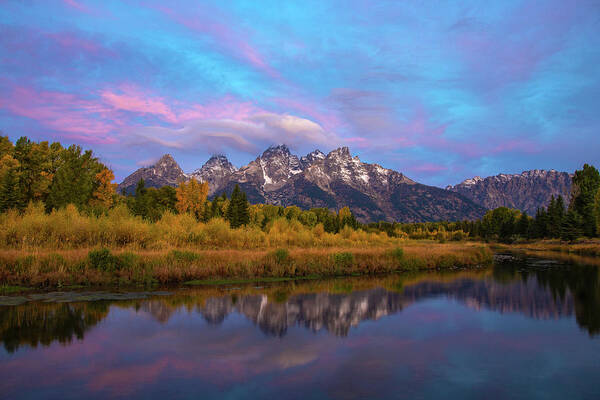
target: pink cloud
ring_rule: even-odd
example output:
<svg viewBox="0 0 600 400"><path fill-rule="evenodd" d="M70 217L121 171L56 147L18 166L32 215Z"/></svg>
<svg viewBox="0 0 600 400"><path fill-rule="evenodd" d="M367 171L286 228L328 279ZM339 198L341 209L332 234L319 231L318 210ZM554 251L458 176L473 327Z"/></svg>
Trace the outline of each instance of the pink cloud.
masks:
<svg viewBox="0 0 600 400"><path fill-rule="evenodd" d="M101 92L101 96L104 102L116 109L144 114L151 114L160 116L164 120L172 123L177 122L177 118L175 114L162 98L156 97L153 98L145 94L130 86L122 86L119 94L111 90L105 90Z"/></svg>
<svg viewBox="0 0 600 400"><path fill-rule="evenodd" d="M182 110L178 114L178 121L186 121L196 119L226 119L241 120L250 118L254 114L267 112L248 102L240 102L230 96L227 96L219 100L202 105L198 104Z"/></svg>
<svg viewBox="0 0 600 400"><path fill-rule="evenodd" d="M84 99L71 94L49 91L38 91L25 87L14 87L11 95L0 100L0 108L4 108L14 114L33 119L52 130L66 132L68 137L92 143L113 143L117 140L109 135L114 131L120 121L110 121L103 117L111 111L106 107L93 101Z"/></svg>

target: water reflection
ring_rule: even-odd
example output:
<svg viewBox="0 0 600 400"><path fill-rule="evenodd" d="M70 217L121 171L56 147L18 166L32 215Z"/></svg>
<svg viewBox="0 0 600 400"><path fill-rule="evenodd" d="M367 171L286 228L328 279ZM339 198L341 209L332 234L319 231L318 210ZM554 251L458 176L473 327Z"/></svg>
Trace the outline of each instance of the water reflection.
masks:
<svg viewBox="0 0 600 400"><path fill-rule="evenodd" d="M324 331L337 336L347 336L351 328L367 320L377 320L384 316L396 313L422 300L440 296L453 299L475 310L487 309L501 313L519 313L533 319L555 319L574 316L580 327L592 335L600 333L600 293L598 268L592 266L566 265L529 259L524 261L500 262L491 270L445 273L432 273L363 279L359 278L312 282L293 283L262 288L247 287L237 288L213 288L178 290L171 295L119 301L99 301L64 303L32 302L16 306L0 307L0 338L7 352L13 352L21 346L50 345L54 340L66 345L75 339L84 339L84 334L108 316L111 307L119 307L148 315L160 323L166 323L178 312L199 313L208 324L221 325L232 313L241 315L258 327L264 334L283 337L291 327L300 326L314 332Z"/></svg>

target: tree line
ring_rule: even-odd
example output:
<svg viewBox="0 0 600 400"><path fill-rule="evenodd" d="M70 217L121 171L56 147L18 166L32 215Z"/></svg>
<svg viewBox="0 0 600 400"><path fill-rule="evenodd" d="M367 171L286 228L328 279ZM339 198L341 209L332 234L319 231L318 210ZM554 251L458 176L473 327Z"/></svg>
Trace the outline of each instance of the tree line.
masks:
<svg viewBox="0 0 600 400"><path fill-rule="evenodd" d="M201 223L216 218L223 218L234 228L250 224L264 228L275 219L286 218L310 227L322 224L325 232L336 233L346 227L386 233L390 236L404 236L417 239L460 240L468 238L488 240L511 241L519 239L559 238L571 241L581 236L596 237L600 234L600 175L596 167L586 164L573 175L571 198L567 201L560 196L552 198L548 206L537 210L536 215L531 217L517 210L501 207L487 212L480 220L470 221L414 223L383 222L360 224L347 206L336 212L323 208L301 209L295 206L286 207L266 204L249 204L246 194L236 185L230 196L225 193L208 200L209 184L191 179L174 187L147 188L143 180L139 181L133 195L125 196L116 193L113 172L96 158L90 150L83 150L78 146L63 147L60 143L34 142L23 136L13 144L6 136L0 136L0 213L12 209L23 211L30 202L42 202L47 212L73 204L80 210L96 215L124 203L132 214L152 222L159 221L165 212L193 214Z"/></svg>

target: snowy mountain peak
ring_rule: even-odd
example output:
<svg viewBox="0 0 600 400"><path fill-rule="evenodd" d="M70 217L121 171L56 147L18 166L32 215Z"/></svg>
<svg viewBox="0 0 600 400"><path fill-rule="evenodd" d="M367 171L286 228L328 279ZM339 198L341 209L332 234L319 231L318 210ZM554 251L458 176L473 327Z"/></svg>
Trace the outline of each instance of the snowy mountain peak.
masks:
<svg viewBox="0 0 600 400"><path fill-rule="evenodd" d="M326 157L326 159L334 161L339 163L340 162L347 162L352 160L352 156L351 155L348 147L340 147L330 152Z"/></svg>
<svg viewBox="0 0 600 400"><path fill-rule="evenodd" d="M230 163L226 156L222 155L213 155L202 167L194 171L189 177L196 179L201 182L207 182L209 185L209 194L214 193L230 175L237 171L237 168Z"/></svg>
<svg viewBox="0 0 600 400"><path fill-rule="evenodd" d="M277 145L271 146L264 151L260 157L262 159L274 157L285 157L291 155L291 153L287 145L283 144L279 144L281 145Z"/></svg>
<svg viewBox="0 0 600 400"><path fill-rule="evenodd" d="M314 163L314 162L325 159L326 155L322 152L317 149L309 153L305 156L301 157L300 162L303 168L304 169L308 167Z"/></svg>

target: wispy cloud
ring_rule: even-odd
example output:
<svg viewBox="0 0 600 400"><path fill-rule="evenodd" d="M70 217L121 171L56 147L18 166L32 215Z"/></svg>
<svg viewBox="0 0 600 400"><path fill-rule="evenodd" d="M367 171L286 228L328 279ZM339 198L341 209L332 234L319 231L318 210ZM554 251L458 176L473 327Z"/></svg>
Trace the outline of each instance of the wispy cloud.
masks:
<svg viewBox="0 0 600 400"><path fill-rule="evenodd" d="M267 146L274 144L285 143L294 148L305 148L307 145L333 147L343 140L336 135L326 131L318 124L309 120L291 115L262 112L243 119L199 119L186 121L181 128L161 127L141 127L134 131L135 136L131 138L131 143L137 145L145 143L158 145L183 151L196 152L200 150L209 153L218 153L230 151L240 151L251 155L255 155Z"/></svg>

